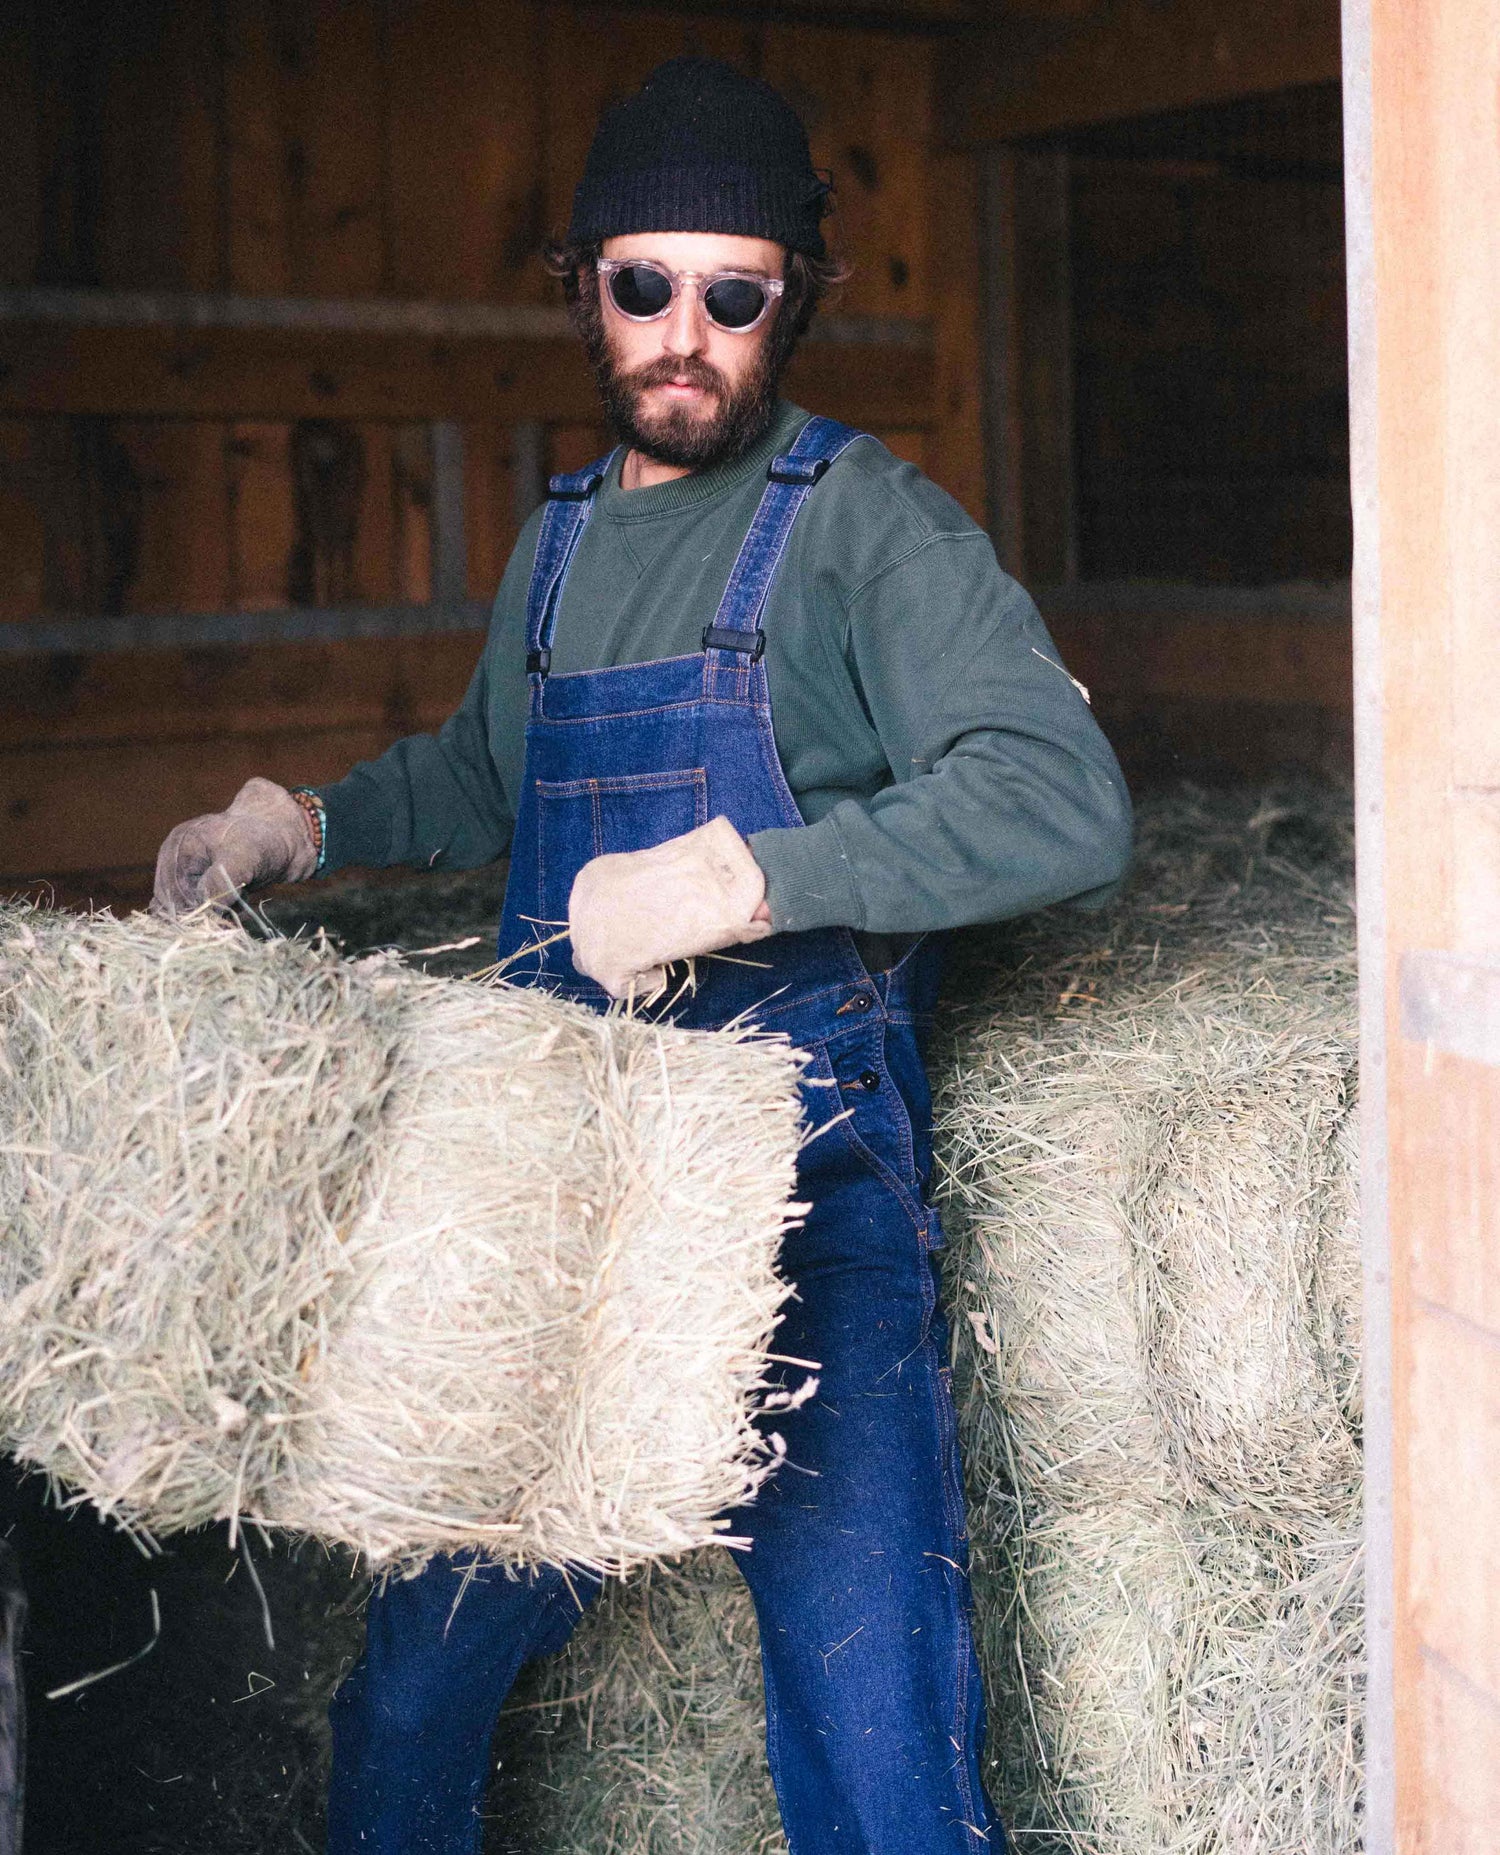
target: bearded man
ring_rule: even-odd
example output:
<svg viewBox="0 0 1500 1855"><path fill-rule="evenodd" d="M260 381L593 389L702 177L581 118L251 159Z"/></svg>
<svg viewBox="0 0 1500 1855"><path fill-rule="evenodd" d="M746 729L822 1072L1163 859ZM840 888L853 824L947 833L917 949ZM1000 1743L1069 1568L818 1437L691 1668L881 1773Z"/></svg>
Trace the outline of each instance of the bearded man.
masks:
<svg viewBox="0 0 1500 1855"><path fill-rule="evenodd" d="M708 60L676 60L603 117L578 189L567 243L552 253L621 445L592 469L552 480L549 503L524 529L499 589L490 634L464 703L437 735L410 738L316 793L252 780L226 812L177 827L158 860L158 906L174 912L247 886L355 864L462 869L511 853L499 948L511 978L596 1007L660 993L673 962L696 959L696 986L664 990L677 1022L708 1027L745 1014L809 1052L808 1117L831 1124L803 1150L797 1195L812 1207L781 1257L797 1291L776 1337L777 1354L821 1362L817 1394L777 1419L787 1454L755 1502L729 1516L759 1618L771 1770L792 1855L998 1855L1005 1841L982 1782L984 1703L972 1639L964 1501L928 1184L930 1107L919 1039L935 986L935 933L1107 889L1129 859L1129 805L1116 763L1030 601L999 569L988 539L950 498L875 440L781 401L776 382L832 274L819 224L828 200L799 119L772 88ZM600 1583L577 1567L476 1574L444 1560L372 1597L365 1655L336 1695L329 1848L336 1855L474 1855L496 1712L524 1661L560 1648Z"/></svg>

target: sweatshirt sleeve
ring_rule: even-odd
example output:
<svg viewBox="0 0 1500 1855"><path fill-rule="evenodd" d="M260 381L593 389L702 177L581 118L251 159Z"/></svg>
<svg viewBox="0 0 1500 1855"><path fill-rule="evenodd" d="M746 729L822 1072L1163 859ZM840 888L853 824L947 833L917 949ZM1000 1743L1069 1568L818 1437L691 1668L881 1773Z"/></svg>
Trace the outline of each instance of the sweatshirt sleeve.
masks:
<svg viewBox="0 0 1500 1855"><path fill-rule="evenodd" d="M384 867L403 864L438 869L469 869L495 860L509 845L513 824L511 804L489 750L487 719L491 651L485 648L461 705L436 734L420 734L399 740L377 759L357 763L342 780L316 789L325 806L326 844L324 874L349 865Z"/></svg>
<svg viewBox="0 0 1500 1855"><path fill-rule="evenodd" d="M1117 761L1027 594L999 569L987 537L976 530L932 536L859 588L847 603L845 655L890 770L891 782L866 799L846 798L809 826L756 833L750 844L766 875L769 906L778 932L839 925L880 933L921 932L1003 919L1061 901L1101 899L1129 866L1131 807Z"/></svg>
<svg viewBox="0 0 1500 1855"><path fill-rule="evenodd" d="M522 529L496 595L488 636L462 703L435 734L417 734L398 741L376 759L357 763L343 779L316 789L326 808L326 873L351 865L378 867L406 865L437 869L466 869L492 862L509 848L514 822L514 798L506 783L514 784L526 706L501 698L524 690L525 605L541 512Z"/></svg>

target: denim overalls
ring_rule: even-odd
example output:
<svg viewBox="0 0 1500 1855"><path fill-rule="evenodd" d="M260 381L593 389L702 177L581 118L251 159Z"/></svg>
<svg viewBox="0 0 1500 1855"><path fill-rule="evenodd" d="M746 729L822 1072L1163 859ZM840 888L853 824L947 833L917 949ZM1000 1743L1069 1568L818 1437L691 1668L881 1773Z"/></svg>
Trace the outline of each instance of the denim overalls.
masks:
<svg viewBox="0 0 1500 1855"><path fill-rule="evenodd" d="M682 1025L713 1026L745 1012L811 1054L806 1106L811 1125L852 1110L803 1149L797 1191L812 1210L783 1246L782 1267L798 1288L774 1340L778 1353L822 1362L818 1392L802 1408L774 1414L788 1453L758 1498L728 1517L753 1546L735 1555L758 1611L767 1709L767 1754L792 1855L1001 1855L1005 1839L981 1784L985 1705L971 1635L964 1501L943 1314L936 1301L939 1221L924 1199L930 1159L930 1103L917 1034L936 978L930 943L886 970L868 971L847 929L782 934L698 963L699 984L670 1013ZM551 677L549 648L561 587L605 466L553 480L528 599L530 721L499 947L510 977L604 1009L608 995L573 969L565 942L537 948L565 919L572 878L593 855L647 848L723 814L742 832L802 825L775 749L759 619L799 507L857 433L815 417L778 460L700 654ZM371 1599L366 1654L335 1697L330 1855L474 1855L496 1712L524 1661L560 1648L600 1584L589 1573L542 1568L515 1581L483 1569L461 1596L454 1565L442 1561Z"/></svg>

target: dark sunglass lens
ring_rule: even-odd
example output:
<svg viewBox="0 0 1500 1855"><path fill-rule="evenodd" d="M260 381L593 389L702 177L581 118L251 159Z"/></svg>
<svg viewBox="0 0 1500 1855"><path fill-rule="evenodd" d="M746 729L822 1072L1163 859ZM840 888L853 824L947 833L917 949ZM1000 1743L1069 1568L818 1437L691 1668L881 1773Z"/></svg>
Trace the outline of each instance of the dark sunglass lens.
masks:
<svg viewBox="0 0 1500 1855"><path fill-rule="evenodd" d="M609 280L612 297L619 310L627 316L646 317L657 315L669 305L672 293L670 280L659 271L640 264L629 264L612 273Z"/></svg>
<svg viewBox="0 0 1500 1855"><path fill-rule="evenodd" d="M754 323L764 309L767 294L760 284L748 279L720 278L713 282L705 292L704 305L713 320L726 329L743 329Z"/></svg>

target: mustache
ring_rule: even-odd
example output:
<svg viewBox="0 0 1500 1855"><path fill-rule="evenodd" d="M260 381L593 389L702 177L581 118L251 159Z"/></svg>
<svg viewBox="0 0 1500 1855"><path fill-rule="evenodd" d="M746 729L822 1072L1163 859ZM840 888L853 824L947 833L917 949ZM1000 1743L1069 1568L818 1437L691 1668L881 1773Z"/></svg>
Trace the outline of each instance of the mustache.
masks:
<svg viewBox="0 0 1500 1855"><path fill-rule="evenodd" d="M671 383L686 383L724 399L729 394L729 382L721 371L700 357L693 355L678 357L663 355L619 377L619 384L628 390L638 392Z"/></svg>

